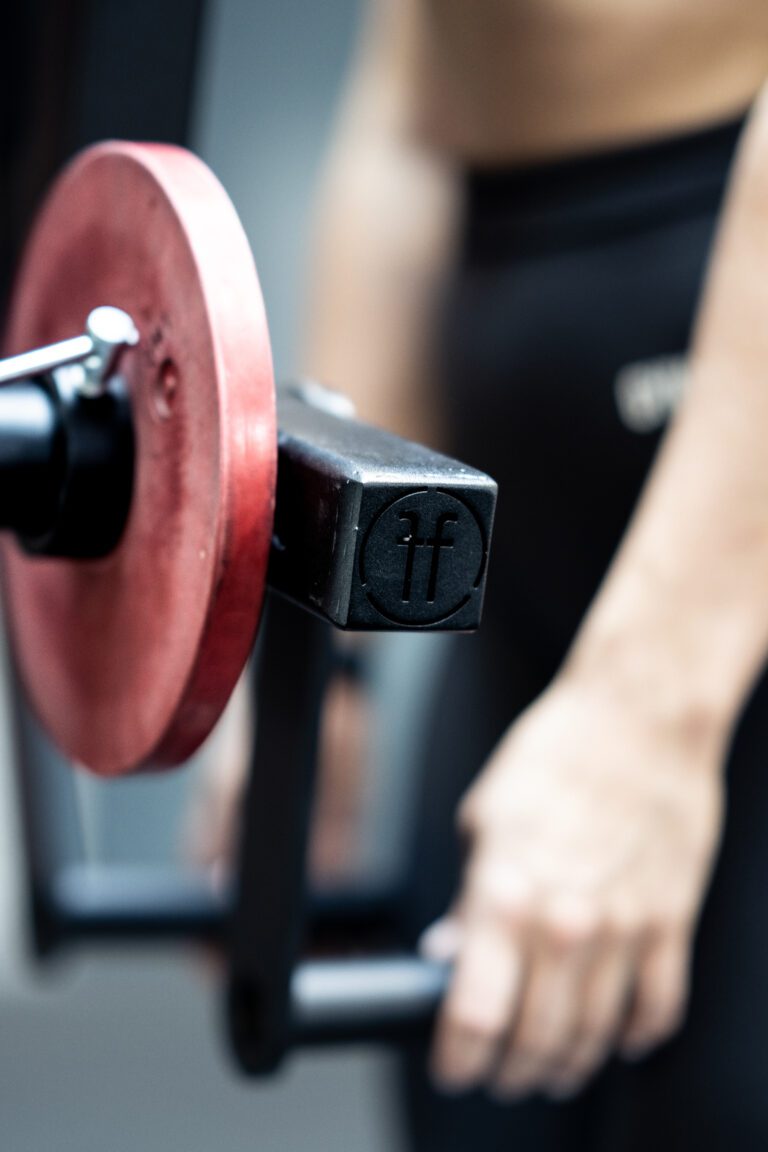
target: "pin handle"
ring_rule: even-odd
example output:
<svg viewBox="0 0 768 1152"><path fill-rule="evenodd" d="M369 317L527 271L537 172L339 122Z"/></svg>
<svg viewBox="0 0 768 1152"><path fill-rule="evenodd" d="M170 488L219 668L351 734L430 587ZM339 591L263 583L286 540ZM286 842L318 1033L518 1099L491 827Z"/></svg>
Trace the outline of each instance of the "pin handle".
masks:
<svg viewBox="0 0 768 1152"><path fill-rule="evenodd" d="M132 318L123 310L110 306L99 306L88 315L84 334L0 360L0 386L48 373L58 368L77 363L83 364L83 377L80 389L86 395L100 395L123 347L136 345L139 337Z"/></svg>

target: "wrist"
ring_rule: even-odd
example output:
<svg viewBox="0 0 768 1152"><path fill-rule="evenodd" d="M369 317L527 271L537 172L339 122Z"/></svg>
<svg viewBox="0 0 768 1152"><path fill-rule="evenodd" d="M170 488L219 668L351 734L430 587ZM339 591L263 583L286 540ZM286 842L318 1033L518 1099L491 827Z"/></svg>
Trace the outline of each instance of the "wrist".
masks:
<svg viewBox="0 0 768 1152"><path fill-rule="evenodd" d="M598 603L586 619L569 652L560 675L564 683L607 695L625 712L629 710L639 721L695 747L724 752L740 710L742 698L724 644L720 660L710 660L704 640L692 619L670 613L665 619L657 603L651 611L613 599L609 604Z"/></svg>

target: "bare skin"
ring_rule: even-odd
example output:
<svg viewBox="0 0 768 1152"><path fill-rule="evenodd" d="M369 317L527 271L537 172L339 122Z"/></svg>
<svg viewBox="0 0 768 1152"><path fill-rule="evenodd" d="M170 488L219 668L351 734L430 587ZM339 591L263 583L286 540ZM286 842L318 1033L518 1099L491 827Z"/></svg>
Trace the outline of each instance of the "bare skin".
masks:
<svg viewBox="0 0 768 1152"><path fill-rule="evenodd" d="M758 0L586 0L401 0L400 44L411 41L413 117L418 131L441 152L480 162L495 163L586 150L716 121L747 107L768 71L768 7Z"/></svg>
<svg viewBox="0 0 768 1152"><path fill-rule="evenodd" d="M764 319L768 298L761 269L768 252L768 100L762 96L743 142L698 323L688 392L617 557L554 685L511 729L465 802L462 815L473 845L465 884L453 916L432 932L432 948L452 950L458 965L435 1045L435 1074L450 1087L487 1082L506 1095L543 1087L555 1092L574 1091L616 1046L633 1055L669 1037L684 1014L693 935L720 831L724 797L722 766L730 734L768 648L768 602L762 581L768 577L768 460L760 444L768 413L764 376L768 347Z"/></svg>
<svg viewBox="0 0 768 1152"><path fill-rule="evenodd" d="M724 806L723 764L731 732L768 649L768 462L762 430L767 427L768 301L768 104L761 100L741 151L697 329L689 388L621 548L560 673L545 694L511 727L461 807L460 822L471 844L466 874L452 911L426 936L425 950L454 961L454 976L437 1030L432 1066L439 1083L454 1090L481 1084L506 1097L534 1091L573 1092L616 1050L637 1055L670 1036L684 1015L694 933L720 837ZM724 119L749 105L768 73L768 6L760 0L382 0L372 11L341 112L321 189L311 275L306 365L310 372L353 395L363 416L428 441L439 441L439 389L429 371L434 316L452 263L460 199L457 167L467 160L497 164L588 150Z"/></svg>

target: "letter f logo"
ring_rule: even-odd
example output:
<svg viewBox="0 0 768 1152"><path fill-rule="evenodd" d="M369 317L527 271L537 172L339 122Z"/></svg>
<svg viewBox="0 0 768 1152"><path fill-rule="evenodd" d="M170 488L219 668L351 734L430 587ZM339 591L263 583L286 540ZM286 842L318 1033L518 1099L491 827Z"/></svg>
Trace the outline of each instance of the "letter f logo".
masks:
<svg viewBox="0 0 768 1152"><path fill-rule="evenodd" d="M454 548L454 541L452 537L445 537L446 528L459 522L457 516L449 512L443 512L437 518L434 536L419 536L419 513L412 511L405 511L399 517L400 521L408 526L406 532L397 542L398 546L406 548L405 566L402 596L403 603L410 603L413 591L415 561L418 549L431 549L431 558L428 570L421 574L426 583L426 603L434 603L437 593L442 550Z"/></svg>

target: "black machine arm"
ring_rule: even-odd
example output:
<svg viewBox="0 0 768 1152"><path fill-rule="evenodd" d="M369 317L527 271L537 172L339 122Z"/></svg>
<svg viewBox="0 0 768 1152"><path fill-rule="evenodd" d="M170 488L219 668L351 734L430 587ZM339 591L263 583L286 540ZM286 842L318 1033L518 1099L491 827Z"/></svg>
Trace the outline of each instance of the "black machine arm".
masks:
<svg viewBox="0 0 768 1152"><path fill-rule="evenodd" d="M391 1039L428 1026L446 984L445 971L398 948L392 897L388 894L313 897L307 891L306 848L313 793L320 708L331 661L330 626L360 630L472 630L479 626L497 488L489 476L354 420L339 397L313 385L293 385L280 390L277 510L269 575L270 595L258 645L255 685L259 723L243 811L239 854L232 893L224 897L187 878L65 868L40 843L45 803L28 764L24 774L29 855L37 943L41 953L75 941L204 937L220 940L229 957L227 1013L230 1036L240 1066L251 1075L273 1070L293 1044L348 1039ZM322 942L322 958L311 958L317 942Z"/></svg>
<svg viewBox="0 0 768 1152"><path fill-rule="evenodd" d="M322 618L344 628L413 630L434 629L472 630L479 625L496 493L495 484L484 474L331 410L339 399L312 386L292 387L279 393L278 495L269 584L289 599L271 597L262 631L256 689L259 721L249 784L244 801L229 954L228 1026L236 1057L247 1074L263 1074L276 1068L290 1045L311 1040L391 1038L428 1025L445 984L445 972L435 965L392 951L357 955L364 940L360 920L335 929L334 945L341 952L332 960L299 963L302 948L323 928L321 916L309 924L306 887L306 849L313 793L321 701L330 666L330 633ZM296 611L295 605L310 609L313 615Z"/></svg>
<svg viewBox="0 0 768 1152"><path fill-rule="evenodd" d="M356 630L414 630L428 628L471 631L479 627L497 486L486 475L431 450L352 419L342 397L315 384L287 385L278 390L278 486L269 586L338 627Z"/></svg>

